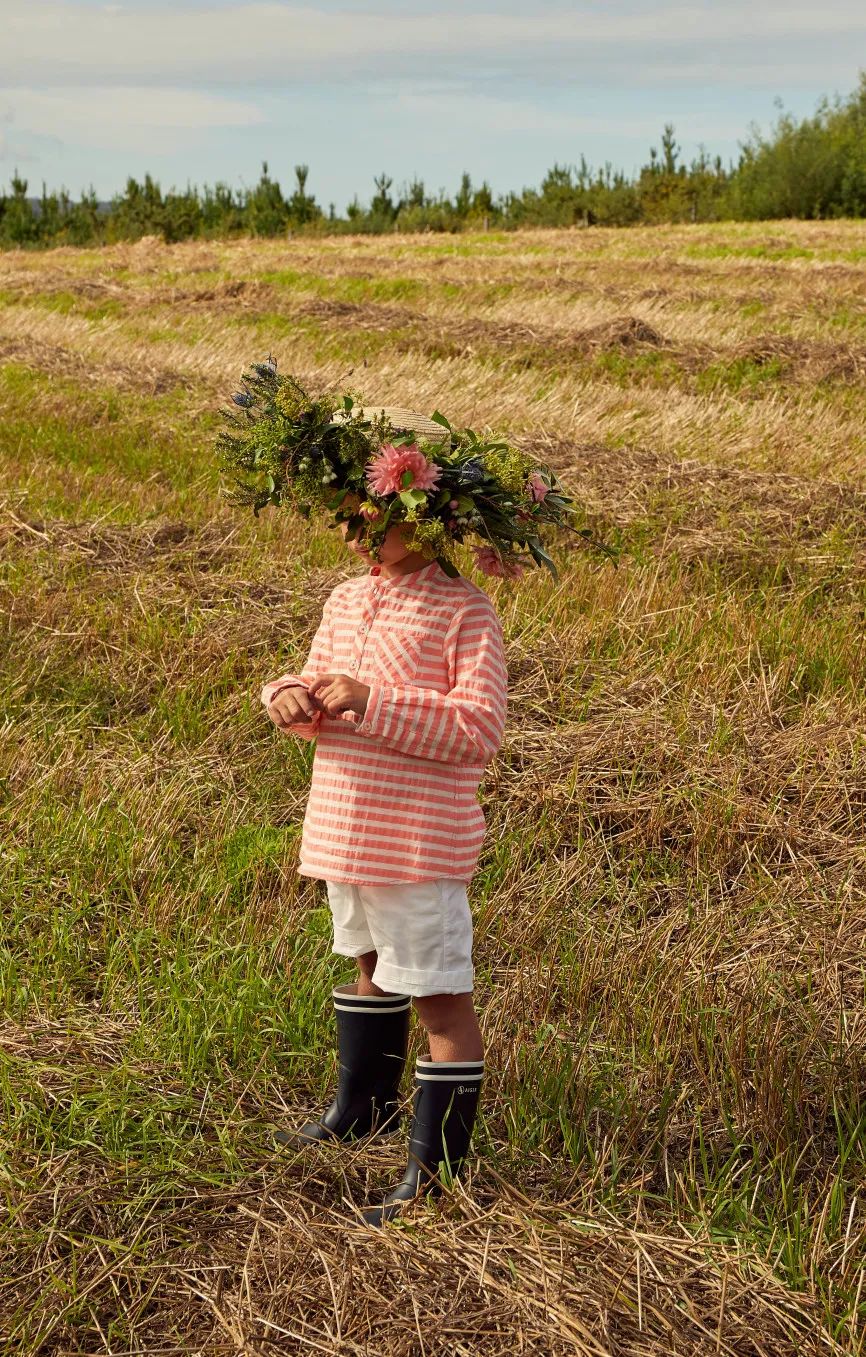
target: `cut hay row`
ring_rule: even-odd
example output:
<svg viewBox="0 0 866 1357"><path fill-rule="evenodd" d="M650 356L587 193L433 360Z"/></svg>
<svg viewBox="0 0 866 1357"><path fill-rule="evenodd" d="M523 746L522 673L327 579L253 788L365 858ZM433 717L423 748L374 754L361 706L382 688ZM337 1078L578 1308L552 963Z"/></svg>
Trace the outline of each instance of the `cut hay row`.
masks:
<svg viewBox="0 0 866 1357"><path fill-rule="evenodd" d="M864 427L859 401L816 399L811 390L778 386L761 399L746 402L727 390L699 393L646 386L630 390L603 375L578 382L562 371L552 374L529 367L504 371L497 360L467 354L426 357L396 343L375 354L375 400L396 400L395 392L423 408L447 407L454 422L481 425L492 419L492 411L518 435L541 430L582 443L593 443L602 429L608 446L639 443L678 459L698 454L699 459L771 472L795 467L807 474L862 482ZM74 361L104 372L108 380L138 371L147 389L162 389L166 373L178 373L182 382L203 382L215 396L226 392L252 354L278 346L285 367L301 373L310 383L351 381L363 383L367 360L360 356L358 363L346 357L344 332L335 333L331 352L312 357L309 338L301 330L267 338L256 322L212 324L206 328L208 343L200 342L199 325L181 317L168 334L155 320L133 339L119 320L96 320L10 307L0 317L0 345L11 352L22 346L50 353L58 348L74 354Z"/></svg>

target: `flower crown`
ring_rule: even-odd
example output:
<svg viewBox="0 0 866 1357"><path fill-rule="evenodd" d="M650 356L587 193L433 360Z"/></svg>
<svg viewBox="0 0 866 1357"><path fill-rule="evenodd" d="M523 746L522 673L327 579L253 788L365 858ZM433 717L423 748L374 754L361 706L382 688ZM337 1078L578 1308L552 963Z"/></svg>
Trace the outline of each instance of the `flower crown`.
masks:
<svg viewBox="0 0 866 1357"><path fill-rule="evenodd" d="M315 509L328 511L336 523L346 522L348 539L362 537L374 559L388 529L400 521L413 526L409 546L434 559L452 576L458 573L452 559L455 546L475 537L475 564L487 575L516 579L527 564L546 566L556 579L556 568L542 541L546 530L566 526L585 540L593 535L571 521L578 510L550 469L539 464L501 438L483 438L470 429L455 429L438 410L427 420L411 413L384 409L375 414L364 409L355 393L310 395L294 376L280 374L272 357L254 365L242 375L242 389L232 396L233 408L220 411L226 425L217 438L218 466L231 483L225 494L232 504L252 507L256 517L264 506L286 504L307 517ZM409 428L399 426L404 413Z"/></svg>

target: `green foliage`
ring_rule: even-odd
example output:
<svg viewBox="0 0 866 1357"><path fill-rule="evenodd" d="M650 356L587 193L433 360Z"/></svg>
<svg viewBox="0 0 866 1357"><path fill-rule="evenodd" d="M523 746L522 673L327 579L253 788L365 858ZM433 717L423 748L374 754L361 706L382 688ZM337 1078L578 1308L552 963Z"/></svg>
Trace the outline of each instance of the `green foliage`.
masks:
<svg viewBox="0 0 866 1357"><path fill-rule="evenodd" d="M17 170L11 181L12 195L0 199L0 244L12 246L19 246L37 243L39 238L39 232L37 220L31 204L27 197L28 182L18 175Z"/></svg>
<svg viewBox="0 0 866 1357"><path fill-rule="evenodd" d="M822 101L813 117L798 122L791 114L781 113L768 138L755 129L743 148L739 169L732 186L731 207L733 215L743 219L861 217L866 211L866 74L862 75L858 90L844 100Z"/></svg>

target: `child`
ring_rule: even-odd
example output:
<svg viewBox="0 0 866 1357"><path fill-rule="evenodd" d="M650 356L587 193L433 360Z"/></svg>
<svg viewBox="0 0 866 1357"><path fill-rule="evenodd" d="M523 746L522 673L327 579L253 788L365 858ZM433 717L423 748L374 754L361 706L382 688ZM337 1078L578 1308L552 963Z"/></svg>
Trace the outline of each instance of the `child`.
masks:
<svg viewBox="0 0 866 1357"><path fill-rule="evenodd" d="M390 1134L396 1129L400 1082L406 1058L410 1005L414 1005L428 1038L430 1051L417 1061L408 1165L402 1180L365 1218L380 1225L421 1193L436 1191L442 1164L454 1176L468 1153L483 1079L485 1054L473 1003L472 927L466 888L476 866L485 824L476 794L485 765L500 746L505 716L507 680L500 623L486 593L459 575L452 558L455 545L477 536L476 563L487 574L514 579L528 562L554 567L542 544L545 526L566 524L573 507L553 475L503 440L452 429L447 420L398 409L360 410L351 395L311 397L294 378L280 376L271 358L248 369L218 443L221 469L233 478L232 502L259 509L284 503L304 514L324 509L339 523L349 548L372 568L338 585L327 601L304 669L265 684L261 696L269 717L283 733L317 741L298 870L326 883L337 953L357 959L358 980L334 989L340 1071L335 1098L319 1118L277 1137L289 1145Z"/></svg>
<svg viewBox="0 0 866 1357"><path fill-rule="evenodd" d="M266 684L261 695L271 720L286 733L317 741L299 871L325 880L333 919L335 953L358 959L358 981L334 991L339 1037L340 1078L335 1100L319 1121L278 1137L285 1143L383 1134L395 1128L399 1084L406 1056L410 995L429 1040L429 1055L417 1061L414 1115L406 1175L380 1206L364 1213L372 1224L388 1218L435 1180L443 1156L455 1175L469 1147L483 1076L483 1045L473 1003L472 929L466 886L474 871L484 834L484 818L475 795L486 763L498 750L504 726L507 682L500 623L486 593L462 577L452 578L408 543L411 527L390 527L368 576L349 579L331 593L304 670ZM402 415L401 426L429 434L429 420ZM356 537L348 546L366 561L371 554Z"/></svg>

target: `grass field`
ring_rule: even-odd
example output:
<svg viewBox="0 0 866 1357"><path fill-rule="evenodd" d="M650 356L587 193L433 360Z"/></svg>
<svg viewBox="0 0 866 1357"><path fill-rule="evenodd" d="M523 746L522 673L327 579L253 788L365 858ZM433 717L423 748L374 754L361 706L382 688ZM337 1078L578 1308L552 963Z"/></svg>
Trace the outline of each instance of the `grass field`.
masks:
<svg viewBox="0 0 866 1357"><path fill-rule="evenodd" d="M0 254L0 511L3 709L0 730L2 1220L0 1318L3 1355L232 1353L653 1355L866 1353L866 789L864 625L866 567L866 226L774 225L164 246L153 240L98 251ZM276 733L259 707L258 688L304 653L326 593L352 568L331 532L272 514L255 522L219 502L211 452L215 415L245 362L268 354L314 381L345 377L372 402L442 409L457 423L501 426L554 465L620 557L617 567L579 551L565 558L562 580L490 586L505 624L512 693L507 741L483 786L490 835L474 889L479 987L491 1075L467 1184L394 1230L367 1232L350 1213L401 1168L398 1149L322 1150L297 1160L272 1148L272 1129L319 1105L335 1073L329 987L346 969L331 957L323 896L293 870L311 753Z"/></svg>

